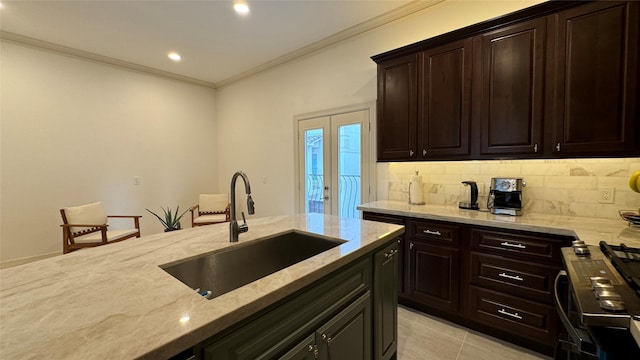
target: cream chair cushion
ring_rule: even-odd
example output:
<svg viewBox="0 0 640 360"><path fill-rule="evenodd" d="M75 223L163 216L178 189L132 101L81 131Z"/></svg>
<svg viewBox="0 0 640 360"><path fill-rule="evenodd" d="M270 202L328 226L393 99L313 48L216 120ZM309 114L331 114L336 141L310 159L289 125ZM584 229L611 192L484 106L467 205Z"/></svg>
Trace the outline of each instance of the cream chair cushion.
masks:
<svg viewBox="0 0 640 360"><path fill-rule="evenodd" d="M107 223L107 215L101 202L95 202L85 205L64 208L64 210L68 223L72 225L77 224L81 224L102 225ZM76 233L80 231L90 229L86 227L71 227L71 232Z"/></svg>
<svg viewBox="0 0 640 360"><path fill-rule="evenodd" d="M199 224L203 223L220 222L225 222L226 220L226 214L213 214L209 215L204 215L200 216L195 219L194 218L194 223Z"/></svg>
<svg viewBox="0 0 640 360"><path fill-rule="evenodd" d="M229 202L228 198L228 194L200 194L199 199L199 213L212 212L224 212ZM221 221L225 221L224 214ZM216 219L212 221L217 221Z"/></svg>
<svg viewBox="0 0 640 360"><path fill-rule="evenodd" d="M107 241L110 242L120 239L129 235L137 233L139 231L136 229L128 229L126 230L110 230L106 232L107 237ZM101 232L94 232L89 234L77 237L74 237L74 243L79 244L91 243L102 242L102 237Z"/></svg>

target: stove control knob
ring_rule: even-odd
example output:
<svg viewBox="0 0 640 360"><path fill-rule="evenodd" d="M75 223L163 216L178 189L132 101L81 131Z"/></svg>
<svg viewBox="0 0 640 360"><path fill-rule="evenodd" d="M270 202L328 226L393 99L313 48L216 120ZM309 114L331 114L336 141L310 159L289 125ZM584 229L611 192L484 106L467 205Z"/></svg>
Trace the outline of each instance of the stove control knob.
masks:
<svg viewBox="0 0 640 360"><path fill-rule="evenodd" d="M610 279L606 277L591 277L589 279L593 290L601 289L609 289L609 290L613 289L613 285Z"/></svg>
<svg viewBox="0 0 640 360"><path fill-rule="evenodd" d="M615 300L600 300L599 304L601 308L606 310L613 311L621 311L625 310L625 307L624 302Z"/></svg>
<svg viewBox="0 0 640 360"><path fill-rule="evenodd" d="M602 290L596 290L595 293L597 299L602 300L621 301L621 297L618 293L614 291Z"/></svg>
<svg viewBox="0 0 640 360"><path fill-rule="evenodd" d="M575 254L579 256L585 256L590 254L590 251L587 245L574 245L573 248Z"/></svg>

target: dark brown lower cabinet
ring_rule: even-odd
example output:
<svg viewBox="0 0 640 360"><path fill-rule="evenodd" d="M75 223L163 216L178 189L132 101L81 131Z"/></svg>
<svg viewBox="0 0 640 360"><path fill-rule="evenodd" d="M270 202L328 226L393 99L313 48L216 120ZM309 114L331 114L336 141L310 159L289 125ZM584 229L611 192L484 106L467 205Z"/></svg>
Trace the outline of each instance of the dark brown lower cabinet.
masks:
<svg viewBox="0 0 640 360"><path fill-rule="evenodd" d="M528 340L552 347L558 341L558 320L556 311L554 307L546 304L527 300L522 298L511 296L506 293L493 291L471 285L469 289L468 307L467 312L471 319L495 329L501 333L515 334ZM538 347L537 351L542 350Z"/></svg>
<svg viewBox="0 0 640 360"><path fill-rule="evenodd" d="M400 292L399 303L426 312L503 339L548 355L552 355L558 340L560 328L553 298L553 280L562 266L560 247L570 246L573 238L567 236L431 220L408 217L391 216L396 223L404 222L406 227L404 261L404 292ZM389 222L386 214L365 213L365 219Z"/></svg>
<svg viewBox="0 0 640 360"><path fill-rule="evenodd" d="M460 252L459 248L460 232L460 226L456 224L441 222L412 219L408 219L406 223L405 278L406 297L411 301L416 302L425 307L455 313L459 310L460 280Z"/></svg>
<svg viewBox="0 0 640 360"><path fill-rule="evenodd" d="M459 271L460 257L459 250L436 245L431 245L421 240L411 240L409 244L408 258L409 290L408 295L411 299L422 303L427 306L433 307L448 311L454 312L458 311L459 295Z"/></svg>

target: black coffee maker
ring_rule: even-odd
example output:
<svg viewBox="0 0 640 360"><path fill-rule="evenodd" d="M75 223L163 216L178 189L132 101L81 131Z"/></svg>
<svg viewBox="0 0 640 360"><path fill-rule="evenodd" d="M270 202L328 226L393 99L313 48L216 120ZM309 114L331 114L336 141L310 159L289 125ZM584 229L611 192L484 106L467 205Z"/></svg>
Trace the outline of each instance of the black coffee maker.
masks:
<svg viewBox="0 0 640 360"><path fill-rule="evenodd" d="M462 183L465 187L470 186L469 201L463 201L459 202L459 208L464 209L479 210L478 201L478 189L476 181L463 181Z"/></svg>

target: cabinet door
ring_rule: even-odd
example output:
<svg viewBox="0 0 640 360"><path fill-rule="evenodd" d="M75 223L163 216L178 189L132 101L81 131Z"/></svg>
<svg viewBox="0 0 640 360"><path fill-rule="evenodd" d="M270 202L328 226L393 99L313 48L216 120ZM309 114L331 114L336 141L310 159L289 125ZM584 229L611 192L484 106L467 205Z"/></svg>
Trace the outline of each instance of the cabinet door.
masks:
<svg viewBox="0 0 640 360"><path fill-rule="evenodd" d="M405 295L404 274L404 252L405 236L403 235L397 239L398 247L398 253L396 257L397 263L397 273L398 295ZM390 215L379 214L367 212L363 212L363 220L369 220L395 224L405 226L405 219L401 217Z"/></svg>
<svg viewBox="0 0 640 360"><path fill-rule="evenodd" d="M371 359L371 302L370 293L368 290L366 293L338 314L323 326L316 331L316 343L318 346L318 359L323 360L338 359L361 360L367 360Z"/></svg>
<svg viewBox="0 0 640 360"><path fill-rule="evenodd" d="M420 156L424 158L458 155L470 155L471 85L472 61L472 39L465 39L427 50L423 52L420 69L421 109L421 117L418 123Z"/></svg>
<svg viewBox="0 0 640 360"><path fill-rule="evenodd" d="M318 353L317 346L315 342L315 334L311 334L301 342L295 346L283 356L278 359L282 360L315 360Z"/></svg>
<svg viewBox="0 0 640 360"><path fill-rule="evenodd" d="M459 250L433 245L420 241L412 240L409 244L409 297L428 306L454 312L458 311L459 303L459 271L460 257Z"/></svg>
<svg viewBox="0 0 640 360"><path fill-rule="evenodd" d="M543 97L546 19L542 18L507 27L481 35L475 39L480 43L480 53L481 59L477 60L481 70L476 72L474 82L481 86L481 93L474 93L474 98L477 103L475 109L481 128L481 142L480 151L482 155L508 154L542 154L543 112Z"/></svg>
<svg viewBox="0 0 640 360"><path fill-rule="evenodd" d="M417 56L414 54L378 64L378 107L377 130L378 160L402 160L416 157L416 144L417 136L416 132L417 112Z"/></svg>
<svg viewBox="0 0 640 360"><path fill-rule="evenodd" d="M554 17L556 29L557 49L555 60L556 79L554 92L549 94L556 100L555 106L552 151L558 155L569 154L597 155L617 152L637 148L638 114L637 105L638 58L639 6L637 2L616 2L604 1L589 4L558 13Z"/></svg>
<svg viewBox="0 0 640 360"><path fill-rule="evenodd" d="M379 360L388 360L397 352L397 306L398 302L397 289L398 247L396 242L379 251L374 256L374 347L374 359Z"/></svg>

